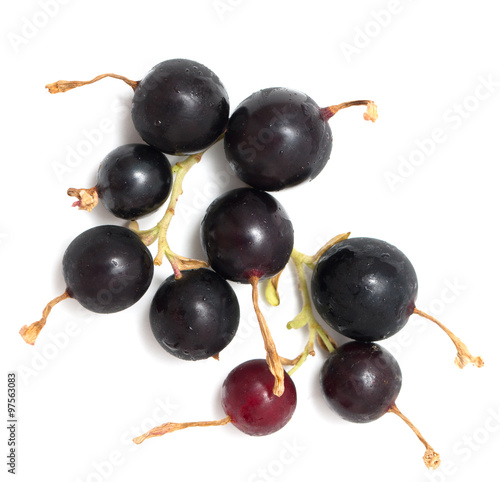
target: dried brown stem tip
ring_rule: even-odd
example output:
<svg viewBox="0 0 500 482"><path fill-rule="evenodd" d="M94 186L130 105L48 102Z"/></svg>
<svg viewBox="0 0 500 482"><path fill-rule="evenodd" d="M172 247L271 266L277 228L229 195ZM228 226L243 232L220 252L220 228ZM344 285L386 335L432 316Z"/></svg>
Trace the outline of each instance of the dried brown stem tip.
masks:
<svg viewBox="0 0 500 482"><path fill-rule="evenodd" d="M282 365L293 366L297 365L297 364L301 359L303 357L303 353L302 353L297 356L297 357L293 359L289 359L284 357L279 356ZM308 351L308 355L313 356L315 356L316 353L315 353L314 349L312 349Z"/></svg>
<svg viewBox="0 0 500 482"><path fill-rule="evenodd" d="M409 426L419 439L424 445L426 449L425 453L423 457L424 462L427 468L434 469L438 468L441 462L439 454L435 452L428 442L424 439L420 432L405 415L400 412L396 405L392 405L394 406L387 411L395 414L399 417Z"/></svg>
<svg viewBox="0 0 500 482"><path fill-rule="evenodd" d="M457 356L455 359L455 363L459 368L463 369L466 365L470 363L478 367L483 367L484 363L481 357L477 356L477 357L472 356L466 345L462 341L440 322L435 318L428 314L415 308L414 313L423 317L433 322L439 326L450 338L454 344L457 349Z"/></svg>
<svg viewBox="0 0 500 482"><path fill-rule="evenodd" d="M369 100L359 100L355 101L352 101L339 104L320 109L321 115L326 121L336 114L339 110L355 106L366 105L367 109L363 116L365 120L375 122L378 118L377 106L373 101Z"/></svg>
<svg viewBox="0 0 500 482"><path fill-rule="evenodd" d="M42 317L39 321L35 322L28 326L24 325L19 332L25 342L33 346L35 342L41 330L42 330L46 323L47 318L51 311L54 306L60 302L70 297L70 296L66 290L62 295L57 297L49 302L46 306L43 311Z"/></svg>
<svg viewBox="0 0 500 482"><path fill-rule="evenodd" d="M128 85L134 90L138 87L139 81L133 81L123 76L115 74L109 73L105 73L107 74L102 74L88 81L70 81L60 80L56 82L48 84L45 86L51 94L66 92L67 91L84 85L91 84L100 80L107 77L115 78L124 81Z"/></svg>
<svg viewBox="0 0 500 482"><path fill-rule="evenodd" d="M251 277L249 281L252 287L252 298L255 311L264 342L267 356L266 357L269 368L275 379L275 383L273 389L273 393L277 396L281 396L284 392L284 372L283 367L270 331L266 321L260 309L258 301L258 285L259 279L256 277Z"/></svg>
<svg viewBox="0 0 500 482"><path fill-rule="evenodd" d="M179 273L175 268L174 270L176 273L176 278L180 278L182 276L180 273L181 271L188 270L204 268L208 268L209 264L205 261L192 258L187 258L183 256L179 255L175 255L174 260L176 263Z"/></svg>
<svg viewBox="0 0 500 482"><path fill-rule="evenodd" d="M66 191L69 196L76 197L78 200L73 203L72 207L78 207L79 210L85 210L91 212L94 207L99 203L99 199L96 187L86 189L80 189L70 188Z"/></svg>
<svg viewBox="0 0 500 482"><path fill-rule="evenodd" d="M168 422L152 429L144 434L133 439L134 444L141 444L145 440L151 438L160 436L180 430L192 427L220 426L231 423L231 418L228 416L222 419L214 421L202 422L176 423L172 423Z"/></svg>
<svg viewBox="0 0 500 482"><path fill-rule="evenodd" d="M324 253L334 245L349 238L351 233L349 232L337 235L332 238L315 253L312 257L308 257L306 261L311 269L314 269L315 265L319 260Z"/></svg>

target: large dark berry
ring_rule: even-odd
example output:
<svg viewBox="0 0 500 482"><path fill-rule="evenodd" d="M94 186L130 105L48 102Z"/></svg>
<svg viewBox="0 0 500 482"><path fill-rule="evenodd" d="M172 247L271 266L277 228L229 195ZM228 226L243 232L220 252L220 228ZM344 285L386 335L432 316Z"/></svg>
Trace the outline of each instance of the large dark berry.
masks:
<svg viewBox="0 0 500 482"><path fill-rule="evenodd" d="M325 362L321 371L320 382L325 399L330 407L345 419L354 422L368 422L378 419L394 406L397 397L401 388L402 376L400 368L395 358L384 348L374 343L366 343L354 341L341 346L333 352Z"/></svg>
<svg viewBox="0 0 500 482"><path fill-rule="evenodd" d="M145 142L168 154L190 154L202 151L211 145L225 130L229 115L229 101L227 92L219 79L210 69L195 61L183 59L172 59L157 64L139 83L135 91L132 103L132 119L136 129Z"/></svg>
<svg viewBox="0 0 500 482"><path fill-rule="evenodd" d="M226 157L238 177L246 183L258 189L269 191L279 190L315 178L327 164L332 148L332 137L329 125L316 102L304 93L284 88L267 88L252 94L239 105L230 118L224 140Z"/></svg>
<svg viewBox="0 0 500 482"><path fill-rule="evenodd" d="M99 313L113 313L126 309L138 301L147 290L151 282L154 268L152 256L148 249L137 235L125 227L109 225L93 227L79 235L70 244L63 255L63 275L66 283L69 296L77 300L87 309Z"/></svg>
<svg viewBox="0 0 500 482"><path fill-rule="evenodd" d="M227 281L215 272L204 268L194 270L182 271L182 277L176 280L173 274L164 281L154 296L150 310L150 321L153 334L162 347L168 352L182 359L191 360L200 360L216 355L228 345L233 338L238 328L240 312L236 295Z"/></svg>
<svg viewBox="0 0 500 482"><path fill-rule="evenodd" d="M372 341L384 339L398 332L407 322L410 315L414 312L418 286L416 273L408 258L394 246L381 240L370 238L351 238L336 244L327 250L317 264L312 276L311 287L313 301L319 314L329 325L344 336L363 341Z"/></svg>
<svg viewBox="0 0 500 482"><path fill-rule="evenodd" d="M280 272L287 264L293 248L293 226L282 205L271 194L251 188L239 188L223 194L208 207L201 226L201 236L203 248L213 269L227 279L249 284L251 278L264 279L269 278Z"/></svg>

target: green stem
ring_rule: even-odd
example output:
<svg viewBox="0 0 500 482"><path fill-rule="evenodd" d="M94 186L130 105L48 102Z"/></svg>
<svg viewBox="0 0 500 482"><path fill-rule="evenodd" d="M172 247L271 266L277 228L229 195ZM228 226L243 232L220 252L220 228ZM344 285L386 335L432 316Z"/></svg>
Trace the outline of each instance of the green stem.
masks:
<svg viewBox="0 0 500 482"><path fill-rule="evenodd" d="M146 246L152 245L158 238L159 230L158 225L146 230L141 230L133 227L132 222L129 226L129 230L130 229L139 236Z"/></svg>
<svg viewBox="0 0 500 482"><path fill-rule="evenodd" d="M305 361L310 354L314 356L314 343L318 335L330 353L336 349L323 329L319 324L314 317L309 291L306 278L304 266L310 257L301 253L294 248L291 255L291 258L295 266L299 283L299 290L301 291L303 302L303 306L300 313L287 325L287 329L298 329L308 324L309 333L308 340L304 349L298 360L293 367L288 373L291 375L296 372Z"/></svg>
<svg viewBox="0 0 500 482"><path fill-rule="evenodd" d="M293 367L293 368L288 371L288 374L291 376L299 369L306 360L309 355L314 355L314 344L316 336L316 332L314 328L312 323L309 323L309 334L308 341L299 359Z"/></svg>
<svg viewBox="0 0 500 482"><path fill-rule="evenodd" d="M332 343L330 338L321 326L315 321L316 327L315 325L315 329L318 335L321 339L329 352L331 353L336 350L336 346Z"/></svg>
<svg viewBox="0 0 500 482"><path fill-rule="evenodd" d="M203 153L192 155L183 161L176 164L175 169L176 175L167 209L163 217L157 225L158 231L158 252L154 261L156 265L161 265L164 254L168 258L171 263L175 263L175 256L168 244L166 237L167 232L173 217L175 213L175 209L179 198L183 192L182 185L185 177L192 167L198 163L201 160ZM176 266L172 265L175 273L176 271Z"/></svg>
<svg viewBox="0 0 500 482"><path fill-rule="evenodd" d="M291 259L293 262L296 270L299 283L299 289L302 295L303 305L299 314L291 321L287 325L287 329L298 329L308 325L309 335L307 343L301 354L292 360L286 359L282 359L285 364L294 366L288 373L291 375L303 364L309 355L314 355L314 343L317 338L320 345L331 353L336 350L336 343L324 330L314 317L304 266L306 266L313 270L321 257L328 249L337 243L345 240L349 237L350 233L345 233L336 236L329 241L313 255L309 256L302 253L293 248L291 255ZM269 280L266 289L266 298L271 305L275 306L279 305L278 284L280 274Z"/></svg>
<svg viewBox="0 0 500 482"><path fill-rule="evenodd" d="M175 178L166 212L162 218L153 228L146 230L139 230L137 222L132 222L129 227L140 236L144 243L148 246L158 240L158 249L157 254L154 260L154 264L158 266L162 264L163 255L169 260L176 278L180 278L182 269L194 269L209 266L206 262L181 256L173 252L170 247L167 240L167 232L175 212L178 200L183 192L183 183L184 179L192 167L198 163L209 148L204 151L191 155L184 160L175 164L172 169ZM212 146L224 137L224 133L212 144Z"/></svg>

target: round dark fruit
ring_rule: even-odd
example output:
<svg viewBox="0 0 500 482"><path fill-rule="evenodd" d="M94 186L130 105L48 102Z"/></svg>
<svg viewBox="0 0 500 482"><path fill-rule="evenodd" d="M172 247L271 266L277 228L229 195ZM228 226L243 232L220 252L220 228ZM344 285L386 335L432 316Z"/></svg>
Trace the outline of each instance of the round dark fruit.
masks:
<svg viewBox="0 0 500 482"><path fill-rule="evenodd" d="M160 150L145 144L128 144L119 147L110 152L104 159L98 169L96 189L100 201L108 211L120 218L130 220L149 214L157 210L168 198L172 185L172 171L170 163L166 157Z"/></svg>
<svg viewBox="0 0 500 482"><path fill-rule="evenodd" d="M274 378L269 369L265 359L257 359L245 362L233 369L224 381L222 389L222 404L225 412L230 418L233 425L246 434L259 436L266 435L276 432L286 425L291 418L295 410L297 402L297 396L295 386L289 375L285 371L284 378L285 389L283 394L279 397L273 394Z"/></svg>
<svg viewBox="0 0 500 482"><path fill-rule="evenodd" d="M225 193L215 200L208 208L201 224L201 233L202 245L212 268L226 279L249 284L251 278L263 279L270 278L281 271L287 263L292 252L294 239L292 223L281 204L271 194L251 188L240 188Z"/></svg>
<svg viewBox="0 0 500 482"><path fill-rule="evenodd" d="M321 370L320 383L324 397L329 406L343 418L349 421L358 423L369 422L377 419L389 411L394 405L401 388L402 376L400 368L395 358L384 348L374 343L352 341L341 346L332 353L325 362Z"/></svg>
<svg viewBox="0 0 500 482"><path fill-rule="evenodd" d="M417 276L412 265L406 256L393 245L377 239L360 237L344 240L334 245L325 252L318 262L312 275L311 286L312 299L318 312L328 325L346 337L362 341L372 341L381 340L393 335L405 326L409 317L414 311L418 288Z"/></svg>
<svg viewBox="0 0 500 482"><path fill-rule="evenodd" d="M226 157L237 176L243 181L253 187L267 191L274 191L293 186L316 177L326 165L332 151L332 136L330 127L316 102L304 93L284 88L267 88L252 94L239 105L230 118L224 140Z"/></svg>
<svg viewBox="0 0 500 482"><path fill-rule="evenodd" d="M229 115L229 101L227 92L219 79L210 69L195 61L184 59L172 59L157 64L137 85L132 102L132 119L136 129L144 141L168 154L190 154L203 151L216 141L226 128Z"/></svg>
<svg viewBox="0 0 500 482"><path fill-rule="evenodd" d="M153 277L154 266L152 257L148 249L137 235L126 228L110 225L105 225L92 228L82 233L71 242L64 253L62 265L66 288L63 294L53 299L45 306L41 319L29 325L24 325L19 332L25 342L33 345L44 326L53 307L65 299L74 298L85 308L96 313L114 313L126 309L138 301L148 289Z"/></svg>
<svg viewBox="0 0 500 482"><path fill-rule="evenodd" d="M320 376L320 385L325 399L330 408L346 420L357 423L364 423L373 421L388 413L394 413L404 421L413 431L426 448L423 458L426 467L434 469L440 465L440 456L425 439L417 428L396 406L396 401L402 385L402 376L400 368L395 358L384 348L374 343L368 342L352 341L341 346L329 355L322 368Z"/></svg>
<svg viewBox="0 0 500 482"><path fill-rule="evenodd" d="M110 225L104 225L92 228L79 235L70 244L63 255L63 274L69 296L75 299L88 310L99 313L113 313L126 309L138 301L147 290L152 280L154 267L151 253L138 236L127 228Z"/></svg>
<svg viewBox="0 0 500 482"><path fill-rule="evenodd" d="M204 268L182 271L182 277L176 280L173 274L163 282L153 298L150 310L150 320L151 328L156 339L165 350L176 357L187 360L196 360L205 359L216 355L226 347L232 340L238 328L240 312L238 301L235 293L227 281L215 272Z"/></svg>

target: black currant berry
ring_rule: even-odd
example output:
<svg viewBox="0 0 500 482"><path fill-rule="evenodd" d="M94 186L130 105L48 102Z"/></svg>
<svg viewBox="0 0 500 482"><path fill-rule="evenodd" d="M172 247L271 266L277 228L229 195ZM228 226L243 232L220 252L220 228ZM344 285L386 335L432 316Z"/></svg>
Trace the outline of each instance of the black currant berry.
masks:
<svg viewBox="0 0 500 482"><path fill-rule="evenodd" d="M128 229L118 226L105 225L92 228L82 233L73 240L64 253L62 265L64 279L67 287L64 293L50 302L44 310L42 319L32 325L23 327L20 332L27 343L34 344L36 338L46 322L46 319L54 305L67 298L75 298L84 308L97 313L113 313L121 311L136 303L148 289L152 279L154 267L151 254L138 236Z"/></svg>
<svg viewBox="0 0 500 482"><path fill-rule="evenodd" d="M351 342L341 346L330 355L323 365L320 378L321 387L326 401L331 408L346 420L359 423L374 421L383 415L393 406L400 391L402 383L402 376L400 368L395 358L384 348L374 343Z"/></svg>
<svg viewBox="0 0 500 482"><path fill-rule="evenodd" d="M387 242L372 238L359 237L345 240L331 246L320 258L314 270L311 281L311 295L318 312L328 325L346 337L361 341L372 341L381 340L393 335L403 328L412 314L417 314L426 318L433 322L446 332L457 348L457 355L455 362L460 369L470 363L480 367L484 365L481 357L473 357L464 343L435 318L415 308L418 286L416 273L409 259L399 250Z"/></svg>
<svg viewBox="0 0 500 482"><path fill-rule="evenodd" d="M384 339L394 334L404 327L415 308L418 286L416 273L408 258L398 249L386 242L370 238L351 238L335 244L324 253L317 264L312 277L311 284L312 297L318 313L331 327L344 336L363 341L372 341Z"/></svg>
<svg viewBox="0 0 500 482"><path fill-rule="evenodd" d="M301 92L284 88L267 88L252 94L239 105L230 118L224 140L226 158L239 178L250 186L267 191L276 191L313 179L322 171L330 156L332 148L332 134L327 120L339 109L353 105L371 105L374 110L374 104L367 101L357 101L321 109L312 98ZM375 120L376 114L369 120Z"/></svg>
<svg viewBox="0 0 500 482"><path fill-rule="evenodd" d="M396 405L396 400L400 391L402 382L402 376L400 368L395 358L384 348L374 343L352 341L341 346L331 353L322 368L320 376L320 384L325 399L330 408L348 421L359 423L371 422L379 418L386 413L394 413L404 420L422 442L426 449L423 459L427 467L434 469L440 465L440 457L422 436L413 424L399 410Z"/></svg>
<svg viewBox="0 0 500 482"><path fill-rule="evenodd" d="M292 224L282 205L272 196L265 192L250 188L240 188L225 193L211 203L201 223L201 238L203 248L213 269L227 279L243 283L250 283L252 278L263 279L271 278L282 270L287 263L292 252L294 239Z"/></svg>
<svg viewBox="0 0 500 482"><path fill-rule="evenodd" d="M85 308L98 313L113 313L126 309L138 301L147 290L151 282L154 268L151 253L136 234L124 227L109 225L105 225L92 228L79 235L70 243L63 257L63 274L69 295L81 303Z"/></svg>
<svg viewBox="0 0 500 482"><path fill-rule="evenodd" d="M134 443L139 444L147 439L191 427L221 426L231 423L242 432L254 436L263 436L276 432L285 426L290 420L296 408L297 402L297 394L293 381L286 372L284 377L285 391L283 395L279 397L273 393L274 378L269 371L266 360L256 359L242 363L231 371L224 381L222 389L222 405L227 416L220 420L201 422L175 423L168 422L156 427L144 434L133 439Z"/></svg>
<svg viewBox="0 0 500 482"><path fill-rule="evenodd" d="M169 195L172 185L172 170L169 161L161 151L151 146L144 144L128 144L119 147L110 152L101 163L98 170L96 187L88 189L78 189L70 188L67 194L79 198L73 205L90 212L100 200L106 209L114 215L122 219L133 220L154 212L165 202Z"/></svg>
<svg viewBox="0 0 500 482"><path fill-rule="evenodd" d="M210 69L195 61L184 59L170 59L162 62L153 67L141 81L134 81L120 75L109 73L100 75L89 81L66 81L62 80L46 85L50 93L60 93L110 77L124 81L135 91L132 103L132 119L136 129L145 142L168 154L191 154L203 151L216 141L223 133L227 125L229 114L229 101L227 92L219 79Z"/></svg>
<svg viewBox="0 0 500 482"><path fill-rule="evenodd" d="M138 83L132 102L132 119L136 129L144 141L168 154L192 154L208 148L225 130L229 115L229 101L227 92L219 79L210 69L195 61L183 59L171 59L158 64Z"/></svg>
<svg viewBox="0 0 500 482"><path fill-rule="evenodd" d="M238 301L235 293L227 281L215 272L208 269L201 269L182 271L182 277L176 280L173 274L163 282L153 298L150 310L150 320L151 328L156 339L166 351L179 358L187 360L198 360L216 356L231 342L238 328L240 312Z"/></svg>

